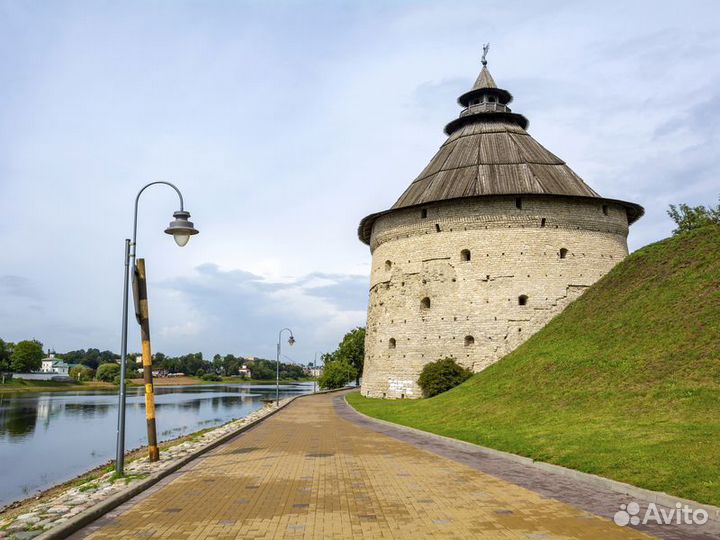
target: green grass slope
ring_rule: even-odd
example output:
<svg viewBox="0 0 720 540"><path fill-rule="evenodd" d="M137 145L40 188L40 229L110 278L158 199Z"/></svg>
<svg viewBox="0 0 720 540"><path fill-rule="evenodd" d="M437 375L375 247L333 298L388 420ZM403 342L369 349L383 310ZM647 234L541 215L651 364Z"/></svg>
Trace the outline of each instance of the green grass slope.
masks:
<svg viewBox="0 0 720 540"><path fill-rule="evenodd" d="M711 504L720 504L720 227L711 226L650 245L632 254L520 348L455 389L431 399L392 401L368 399L354 393L348 399L358 410L375 417L653 489Z"/></svg>

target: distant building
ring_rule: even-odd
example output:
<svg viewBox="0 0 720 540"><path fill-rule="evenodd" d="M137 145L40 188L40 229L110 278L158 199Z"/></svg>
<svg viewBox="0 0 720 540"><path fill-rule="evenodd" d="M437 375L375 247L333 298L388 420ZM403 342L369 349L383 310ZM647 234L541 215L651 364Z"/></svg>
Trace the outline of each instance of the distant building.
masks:
<svg viewBox="0 0 720 540"><path fill-rule="evenodd" d="M62 376L69 376L69 370L71 366L63 361L56 359L54 353L49 353L48 357L43 359L42 362L40 372L43 373L49 373L56 374Z"/></svg>
<svg viewBox="0 0 720 540"><path fill-rule="evenodd" d="M245 378L250 379L252 378L252 374L251 370L246 366L248 365L242 365L242 367L238 371L239 376Z"/></svg>
<svg viewBox="0 0 720 540"><path fill-rule="evenodd" d="M311 366L313 367L308 367L304 370L306 375L310 377L317 378L321 377L323 372L323 368L318 366Z"/></svg>

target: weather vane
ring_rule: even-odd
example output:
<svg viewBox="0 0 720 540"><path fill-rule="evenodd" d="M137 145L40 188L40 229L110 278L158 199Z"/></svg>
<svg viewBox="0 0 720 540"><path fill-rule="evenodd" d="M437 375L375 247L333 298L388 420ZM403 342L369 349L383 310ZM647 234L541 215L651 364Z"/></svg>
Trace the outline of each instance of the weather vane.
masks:
<svg viewBox="0 0 720 540"><path fill-rule="evenodd" d="M483 45L483 52L481 61L483 66L486 66L487 64L486 56L489 49L490 45L491 44L487 43Z"/></svg>

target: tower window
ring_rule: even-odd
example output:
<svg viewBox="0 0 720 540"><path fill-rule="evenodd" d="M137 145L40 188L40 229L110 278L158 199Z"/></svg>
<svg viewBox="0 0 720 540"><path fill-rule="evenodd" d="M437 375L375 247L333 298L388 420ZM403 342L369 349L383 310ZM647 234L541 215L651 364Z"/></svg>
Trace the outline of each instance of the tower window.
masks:
<svg viewBox="0 0 720 540"><path fill-rule="evenodd" d="M464 341L464 343L465 347L469 347L473 345L474 345L475 341L473 336L467 335L469 336L465 336Z"/></svg>
<svg viewBox="0 0 720 540"><path fill-rule="evenodd" d="M421 300L421 308L424 309L430 309L431 305L431 302L429 298L427 297L426 297Z"/></svg>
<svg viewBox="0 0 720 540"><path fill-rule="evenodd" d="M607 216L608 214L608 205L603 205L602 208L603 214Z"/></svg>
<svg viewBox="0 0 720 540"><path fill-rule="evenodd" d="M435 224L435 228L436 232L441 232L441 228L439 224Z"/></svg>
<svg viewBox="0 0 720 540"><path fill-rule="evenodd" d="M518 298L518 305L523 306L527 305L528 300L528 296L526 295L520 295Z"/></svg>
<svg viewBox="0 0 720 540"><path fill-rule="evenodd" d="M386 271L390 271L392 267L392 263L390 260L386 260L385 263L385 269Z"/></svg>
<svg viewBox="0 0 720 540"><path fill-rule="evenodd" d="M426 208L422 208L424 209L421 209L421 219L423 219L427 218L428 213Z"/></svg>
<svg viewBox="0 0 720 540"><path fill-rule="evenodd" d="M470 261L471 259L471 253L469 250L465 249L461 251L461 260L465 262Z"/></svg>
<svg viewBox="0 0 720 540"><path fill-rule="evenodd" d="M540 227L541 225L541 227L545 227L546 225L546 218L542 218L541 221Z"/></svg>
<svg viewBox="0 0 720 540"><path fill-rule="evenodd" d="M395 349L396 347L396 339L394 338L390 338L388 344L389 349Z"/></svg>
<svg viewBox="0 0 720 540"><path fill-rule="evenodd" d="M516 198L515 199L515 205L517 209L522 209L522 199L518 197Z"/></svg>
<svg viewBox="0 0 720 540"><path fill-rule="evenodd" d="M492 103L496 102L496 97L494 96L488 96L488 102Z"/></svg>
<svg viewBox="0 0 720 540"><path fill-rule="evenodd" d="M561 248L559 252L559 255L560 259L565 259L567 256L568 250L565 248Z"/></svg>

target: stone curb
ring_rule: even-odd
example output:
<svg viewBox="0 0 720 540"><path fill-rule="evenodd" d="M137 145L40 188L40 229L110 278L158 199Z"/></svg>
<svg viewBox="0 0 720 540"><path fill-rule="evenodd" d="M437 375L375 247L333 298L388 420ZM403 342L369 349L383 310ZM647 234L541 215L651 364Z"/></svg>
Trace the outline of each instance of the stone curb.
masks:
<svg viewBox="0 0 720 540"><path fill-rule="evenodd" d="M347 390L347 388L342 388L295 396L290 398L279 407L266 415L223 436L179 460L175 463L143 480L131 487L106 499L82 512L65 522L42 533L34 538L34 540L60 540L66 538L110 511L144 491L205 453L225 443L242 433L256 426L277 413L298 399L314 395Z"/></svg>
<svg viewBox="0 0 720 540"><path fill-rule="evenodd" d="M361 412L348 403L345 396L344 403L354 412L370 421L449 442L458 447L479 450L491 455L527 465L534 468L579 480L599 488L604 488L637 499L658 504L672 509L676 504L687 505L693 509L702 509L707 512L710 520L720 522L720 507L678 497L662 492L654 491L611 479L565 467L494 449L410 427L371 417Z"/></svg>

